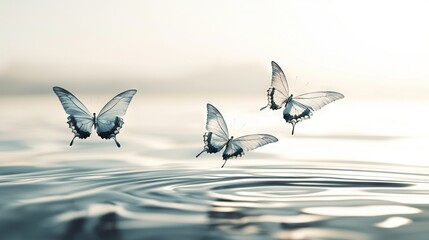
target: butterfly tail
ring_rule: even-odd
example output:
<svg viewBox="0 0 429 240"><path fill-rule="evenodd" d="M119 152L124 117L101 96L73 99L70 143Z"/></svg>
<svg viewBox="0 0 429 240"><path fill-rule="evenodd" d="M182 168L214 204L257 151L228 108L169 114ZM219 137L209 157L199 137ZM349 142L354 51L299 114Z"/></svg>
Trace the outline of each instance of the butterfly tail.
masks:
<svg viewBox="0 0 429 240"><path fill-rule="evenodd" d="M224 162L222 166L220 167L223 168L224 167L227 161L228 160L224 160Z"/></svg>
<svg viewBox="0 0 429 240"><path fill-rule="evenodd" d="M202 153L206 151L206 149L203 149L200 153L196 155L196 158L198 158Z"/></svg>
<svg viewBox="0 0 429 240"><path fill-rule="evenodd" d="M115 137L113 138L118 148L122 147L121 146L119 142L117 141Z"/></svg>
<svg viewBox="0 0 429 240"><path fill-rule="evenodd" d="M75 138L77 137L75 136L74 136L70 143L70 146L72 146Z"/></svg>
<svg viewBox="0 0 429 240"><path fill-rule="evenodd" d="M292 123L292 127L293 125L292 130L292 135L294 135L294 131L296 123Z"/></svg>

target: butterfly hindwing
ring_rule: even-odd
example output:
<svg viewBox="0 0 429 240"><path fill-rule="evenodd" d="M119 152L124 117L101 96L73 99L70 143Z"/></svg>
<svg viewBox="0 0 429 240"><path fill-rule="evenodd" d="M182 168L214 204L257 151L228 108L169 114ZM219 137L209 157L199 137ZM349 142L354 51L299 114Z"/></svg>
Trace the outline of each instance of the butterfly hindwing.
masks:
<svg viewBox="0 0 429 240"><path fill-rule="evenodd" d="M228 160L230 158L236 157L240 157L244 155L245 154L244 151L243 147L237 142L232 140L230 140L227 145L222 155L224 161Z"/></svg>
<svg viewBox="0 0 429 240"><path fill-rule="evenodd" d="M289 101L285 108L283 112L283 118L289 123L295 123L303 120L308 118L312 115L312 111L311 107L305 105L293 99Z"/></svg>
<svg viewBox="0 0 429 240"><path fill-rule="evenodd" d="M104 139L108 139L113 138L119 148L120 144L116 141L116 136L119 132L123 125L124 121L120 116L125 115L128 107L134 95L136 94L137 90L131 89L133 90L128 90L121 93L117 95L106 104L102 109L97 117L96 124L97 133L100 137Z"/></svg>
<svg viewBox="0 0 429 240"><path fill-rule="evenodd" d="M85 117L76 116L70 115L68 118L68 122L67 122L75 135L76 136L82 139L89 137L92 131L93 125L93 119L89 119Z"/></svg>
<svg viewBox="0 0 429 240"><path fill-rule="evenodd" d="M73 94L66 90L60 87L54 87L53 90L58 97L66 113L69 114L68 118L68 122L69 126L74 134L75 135L70 144L71 145L73 144L73 140L77 137L83 139L89 137L91 134L94 121L92 116L87 108L86 108L81 101L76 98Z"/></svg>
<svg viewBox="0 0 429 240"><path fill-rule="evenodd" d="M226 144L228 140L226 140L226 141L221 138L219 138L215 135L213 135L213 132L206 132L203 136L204 144L205 144L203 152L205 151L208 153L216 153L220 151Z"/></svg>

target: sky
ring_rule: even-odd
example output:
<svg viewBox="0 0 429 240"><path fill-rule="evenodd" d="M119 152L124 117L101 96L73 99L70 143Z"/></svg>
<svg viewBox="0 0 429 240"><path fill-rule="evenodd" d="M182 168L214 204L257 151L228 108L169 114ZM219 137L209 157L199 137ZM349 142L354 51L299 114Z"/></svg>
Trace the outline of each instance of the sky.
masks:
<svg viewBox="0 0 429 240"><path fill-rule="evenodd" d="M121 90L133 87L146 94L179 93L253 94L264 92L269 86L271 75L270 61L274 60L282 67L288 78L291 89L300 92L323 90L339 91L352 98L371 98L428 100L429 80L429 16L427 12L429 5L428 1L383 1L299 0L260 1L244 0L126 1L101 0L97 1L64 1L60 0L28 1L0 0L0 94L25 94L50 92L53 84L77 91L101 91L112 88Z"/></svg>

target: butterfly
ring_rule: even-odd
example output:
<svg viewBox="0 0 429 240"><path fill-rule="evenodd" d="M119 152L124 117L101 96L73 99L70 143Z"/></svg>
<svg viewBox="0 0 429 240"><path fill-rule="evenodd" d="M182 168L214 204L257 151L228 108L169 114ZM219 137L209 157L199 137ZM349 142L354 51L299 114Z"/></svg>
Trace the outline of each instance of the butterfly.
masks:
<svg viewBox="0 0 429 240"><path fill-rule="evenodd" d="M284 73L278 64L273 61L271 62L272 70L272 78L271 87L267 90L268 104L259 110L262 110L268 107L273 110L281 109L284 104L285 108L283 112L283 117L287 123L292 123L292 136L294 133L295 125L302 120L310 118L314 111L318 110L329 103L344 98L344 95L340 93L332 91L321 91L302 94L294 97L294 95L289 93L289 89L285 74Z"/></svg>
<svg viewBox="0 0 429 240"><path fill-rule="evenodd" d="M108 139L113 138L118 148L121 146L116 139L116 135L118 134L124 123L123 119L119 116L124 116L130 103L137 90L133 89L125 91L117 95L108 102L101 110L97 117L95 113L91 114L81 101L76 98L72 93L60 87L53 87L53 90L58 97L66 113L69 114L68 121L69 126L74 134L74 136L70 143L71 147L75 138L85 139L90 136L93 126L96 130L98 135L103 139Z"/></svg>
<svg viewBox="0 0 429 240"><path fill-rule="evenodd" d="M219 111L212 104L207 104L207 121L206 126L207 132L203 135L203 139L205 144L204 149L195 157L199 157L203 152L212 153L217 153L225 147L225 149L222 156L224 161L222 168L223 168L228 159L234 157L240 157L244 155L244 151L249 151L270 143L277 142L278 140L277 138L271 135L265 134L258 134L246 135L241 137L235 138L233 136L229 137L228 129L223 117Z"/></svg>

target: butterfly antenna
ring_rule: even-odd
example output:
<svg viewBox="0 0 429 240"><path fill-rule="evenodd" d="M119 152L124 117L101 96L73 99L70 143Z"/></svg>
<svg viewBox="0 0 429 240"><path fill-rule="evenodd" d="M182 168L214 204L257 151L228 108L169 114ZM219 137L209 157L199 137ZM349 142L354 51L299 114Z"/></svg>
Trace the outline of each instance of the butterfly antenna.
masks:
<svg viewBox="0 0 429 240"><path fill-rule="evenodd" d="M70 146L72 146L75 138L77 137L75 136L74 136L70 143Z"/></svg>
<svg viewBox="0 0 429 240"><path fill-rule="evenodd" d="M200 156L200 155L207 150L203 149L200 153L196 155L196 158Z"/></svg>
<svg viewBox="0 0 429 240"><path fill-rule="evenodd" d="M119 142L117 141L115 137L113 138L118 148L122 147L121 146Z"/></svg>
<svg viewBox="0 0 429 240"><path fill-rule="evenodd" d="M261 111L268 107L269 105L268 103L267 105L261 108L260 111Z"/></svg>
<svg viewBox="0 0 429 240"><path fill-rule="evenodd" d="M221 167L222 168L223 168L227 161L226 159Z"/></svg>

